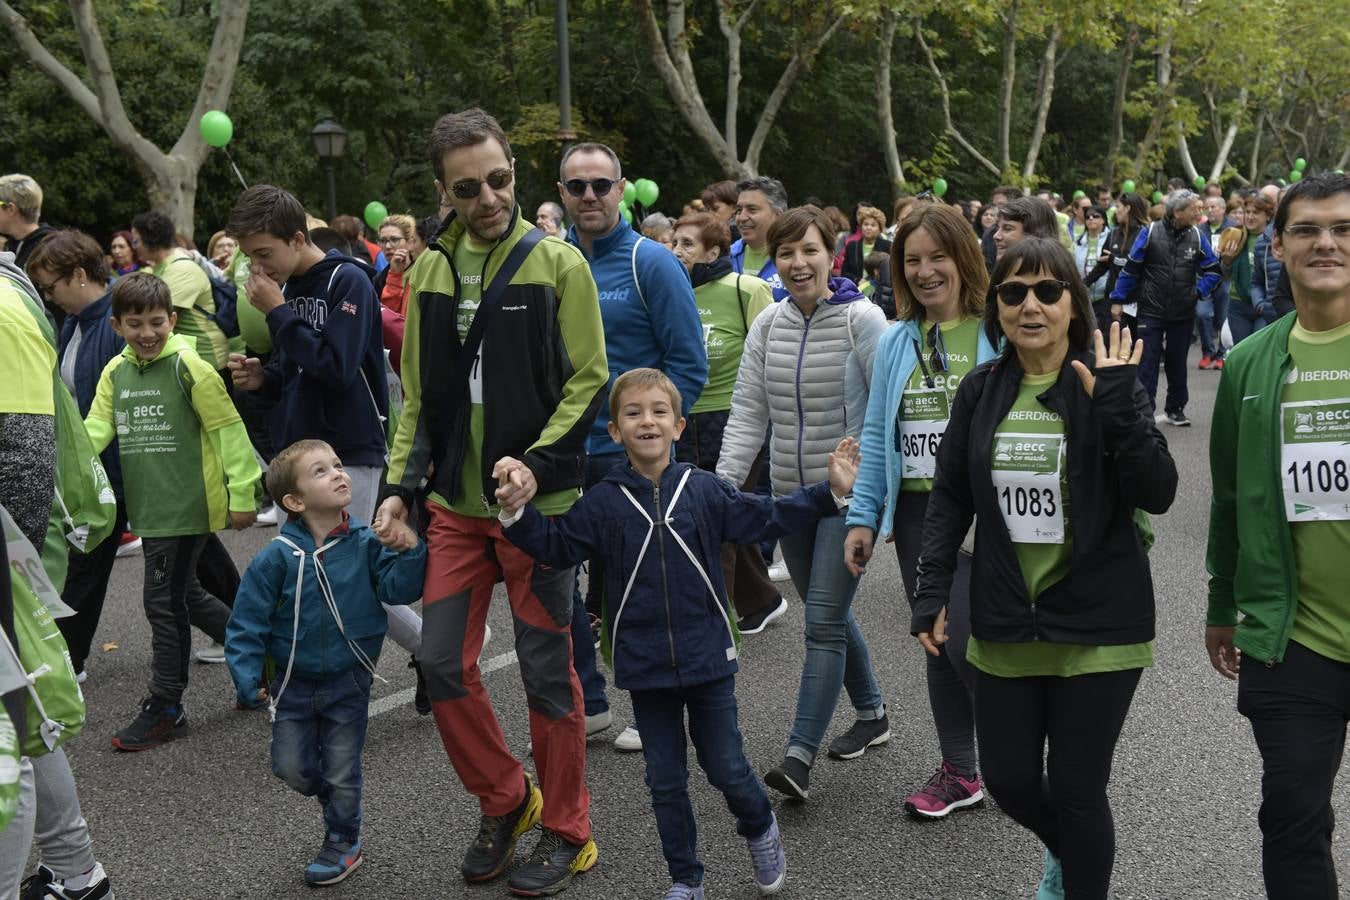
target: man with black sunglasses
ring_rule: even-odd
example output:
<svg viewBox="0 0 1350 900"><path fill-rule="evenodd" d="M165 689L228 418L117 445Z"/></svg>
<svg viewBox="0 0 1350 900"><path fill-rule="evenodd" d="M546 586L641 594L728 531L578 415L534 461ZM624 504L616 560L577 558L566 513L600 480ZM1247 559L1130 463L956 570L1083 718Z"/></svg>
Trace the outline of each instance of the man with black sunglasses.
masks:
<svg viewBox="0 0 1350 900"><path fill-rule="evenodd" d="M642 237L624 221L618 209L625 185L618 156L605 144L585 142L567 148L560 163L558 191L572 224L565 238L583 252L598 288L610 382L628 370L646 367L663 371L675 384L682 398L681 416L688 416L707 379L707 360L703 332L690 279L681 262L662 244ZM612 723L603 677L597 669L590 614L599 612L603 572L598 557L589 563L586 601L575 592L572 626L574 665L583 688L588 734L602 731ZM602 407L592 426L587 445L586 488L598 484L611 469L627 461L622 446L608 435L608 407ZM628 752L642 749L637 732L630 727L620 734L615 747Z"/></svg>
<svg viewBox="0 0 1350 900"><path fill-rule="evenodd" d="M586 786L582 692L572 669L568 636L574 572L541 566L505 540L498 520L497 489L520 491L524 475L513 471L500 481L492 476L494 463L506 455L522 461L539 486L532 504L546 516L562 515L574 504L582 484L586 436L606 393L604 338L593 278L580 252L545 235L523 217L513 192L514 159L501 125L480 108L443 116L432 129L430 146L437 187L452 213L408 274L412 298L407 309L402 371L405 407L391 452L375 531L393 534L426 480L427 563L421 660L437 728L457 775L481 804L480 828L462 860L461 874L468 883L492 881L507 871L519 837L539 823L543 831L530 857L511 873L507 887L521 896L553 895L596 862ZM541 783L537 788L506 744L478 667L488 609L497 580L505 581L529 712L530 735Z"/></svg>

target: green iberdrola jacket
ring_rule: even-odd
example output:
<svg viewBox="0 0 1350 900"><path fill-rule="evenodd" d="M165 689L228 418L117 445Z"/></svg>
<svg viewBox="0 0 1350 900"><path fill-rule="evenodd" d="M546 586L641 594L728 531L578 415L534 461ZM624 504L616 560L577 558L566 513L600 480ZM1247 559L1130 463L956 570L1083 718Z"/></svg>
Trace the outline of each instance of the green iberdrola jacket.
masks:
<svg viewBox="0 0 1350 900"><path fill-rule="evenodd" d="M1210 440L1210 460L1213 488L1207 559L1209 582L1207 626L1237 626L1235 644L1243 653L1267 663L1282 662L1298 607L1297 575L1292 534L1285 512L1281 472L1280 404L1283 386L1292 365L1287 343L1297 317L1288 315L1244 340L1227 356L1215 403Z"/></svg>
<svg viewBox="0 0 1350 900"><path fill-rule="evenodd" d="M246 431L215 368L192 349L192 340L173 333L156 359L142 363L131 344L109 362L102 373L85 425L96 451L101 451L117 436L129 521L136 534L147 538L207 534L226 527L229 511L252 512L256 510L255 489L262 475Z"/></svg>
<svg viewBox="0 0 1350 900"><path fill-rule="evenodd" d="M483 337L479 360L483 411L481 484L492 485L491 468L503 456L519 457L535 474L539 496L582 485L586 437L607 392L608 371L597 290L586 260L576 248L549 236L536 245L512 278ZM407 307L402 360L404 407L390 455L386 485L380 496L398 493L411 508L411 496L425 475L433 491L450 504L459 494L465 448L470 437L471 409L468 367L460 365L461 347L457 326L460 284L453 262L456 246L465 236L465 226L452 214L443 230L410 270L411 300ZM515 209L515 226L494 244L487 257L482 283L485 294L513 247L532 227ZM485 511L494 501L481 497Z"/></svg>

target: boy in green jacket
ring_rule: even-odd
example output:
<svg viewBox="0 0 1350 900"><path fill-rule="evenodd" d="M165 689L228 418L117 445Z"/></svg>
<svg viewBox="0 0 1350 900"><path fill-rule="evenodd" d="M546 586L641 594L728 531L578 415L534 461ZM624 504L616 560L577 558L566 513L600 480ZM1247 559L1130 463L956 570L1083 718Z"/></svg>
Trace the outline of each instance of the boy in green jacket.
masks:
<svg viewBox="0 0 1350 900"><path fill-rule="evenodd" d="M1213 496L1208 549L1209 603L1205 641L1212 665L1225 677L1238 680L1238 710L1249 719L1264 763L1259 821L1263 835L1263 870L1268 897L1318 900L1339 895L1331 845L1334 818L1330 795L1343 753L1350 710L1350 597L1344 562L1350 554L1350 262L1350 177L1317 173L1292 186L1275 215L1273 249L1289 275L1296 311L1243 341L1228 357L1216 399L1210 445Z"/></svg>
<svg viewBox="0 0 1350 900"><path fill-rule="evenodd" d="M255 488L261 475L246 431L213 365L198 356L188 339L173 333L177 318L168 286L151 274L136 273L118 280L111 297L111 325L128 342L122 354L110 361L103 371L85 424L95 450L102 451L117 436L129 519L144 542L144 607L153 634L150 691L134 721L112 738L113 747L125 751L145 750L186 735L189 726L180 701L187 684L192 625L198 627L218 643L223 643L230 608L202 588L196 577L197 560L210 534L228 524L238 530L255 521Z"/></svg>

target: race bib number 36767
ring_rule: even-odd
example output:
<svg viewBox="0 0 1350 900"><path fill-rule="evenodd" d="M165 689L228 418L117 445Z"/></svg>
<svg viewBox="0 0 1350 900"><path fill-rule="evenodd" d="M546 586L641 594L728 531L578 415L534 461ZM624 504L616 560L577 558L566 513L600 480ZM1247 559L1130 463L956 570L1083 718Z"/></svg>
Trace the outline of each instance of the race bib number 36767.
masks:
<svg viewBox="0 0 1350 900"><path fill-rule="evenodd" d="M1350 399L1333 400L1286 403L1281 406L1282 450L1281 467L1287 522L1350 521Z"/></svg>
<svg viewBox="0 0 1350 900"><path fill-rule="evenodd" d="M1061 435L1000 433L995 436L991 474L998 504L1013 543L1063 544L1065 536L1064 514L1060 475L1063 440Z"/></svg>

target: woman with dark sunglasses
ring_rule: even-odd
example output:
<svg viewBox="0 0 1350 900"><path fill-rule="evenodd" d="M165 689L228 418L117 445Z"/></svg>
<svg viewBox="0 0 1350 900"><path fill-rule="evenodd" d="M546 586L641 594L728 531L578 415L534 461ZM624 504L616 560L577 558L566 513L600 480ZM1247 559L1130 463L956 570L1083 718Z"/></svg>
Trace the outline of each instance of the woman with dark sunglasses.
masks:
<svg viewBox="0 0 1350 900"><path fill-rule="evenodd" d="M962 379L978 365L993 358L996 351L980 327L989 277L976 235L955 206L922 204L898 229L891 262L899 322L879 339L861 440L863 454L847 519L848 531L844 545L845 564L853 575L861 575L879 540L895 544L906 596L912 607L916 600L916 574L937 448L947 425L950 404ZM955 629L938 655L926 657L928 692L942 761L926 784L905 796L904 809L917 818L934 819L981 802L983 795L978 777L970 680L965 658L968 616L969 554L959 555L951 599Z"/></svg>
<svg viewBox="0 0 1350 900"><path fill-rule="evenodd" d="M1037 898L1107 898L1115 848L1114 828L1106 791L1114 749L1143 669L1153 664L1154 597L1145 541L1136 527L1135 510L1163 514L1174 500L1178 475L1137 374L1143 342L1131 344L1129 330L1113 324L1107 338L1093 329L1092 307L1071 255L1052 240L1026 239L1010 248L995 266L983 321L988 339L1008 343L999 357L962 380L939 452L926 521L912 630L928 654L941 653L960 547L973 518L976 523L967 660L972 669L982 775L1003 810L1043 841L1046 868Z"/></svg>

